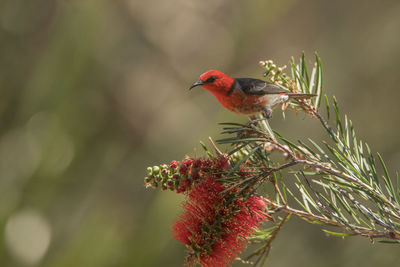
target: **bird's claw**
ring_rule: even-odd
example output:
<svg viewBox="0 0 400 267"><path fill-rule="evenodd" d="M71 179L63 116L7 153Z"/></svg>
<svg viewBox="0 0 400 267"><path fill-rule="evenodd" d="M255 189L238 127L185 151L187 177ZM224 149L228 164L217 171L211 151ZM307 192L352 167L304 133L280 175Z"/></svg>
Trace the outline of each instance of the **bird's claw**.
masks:
<svg viewBox="0 0 400 267"><path fill-rule="evenodd" d="M269 119L265 117L263 118L258 118L250 117L250 121L246 123L246 128L251 128L255 130L256 130L257 124L260 120L261 121ZM245 135L246 130L242 130L237 133L237 139L242 139Z"/></svg>

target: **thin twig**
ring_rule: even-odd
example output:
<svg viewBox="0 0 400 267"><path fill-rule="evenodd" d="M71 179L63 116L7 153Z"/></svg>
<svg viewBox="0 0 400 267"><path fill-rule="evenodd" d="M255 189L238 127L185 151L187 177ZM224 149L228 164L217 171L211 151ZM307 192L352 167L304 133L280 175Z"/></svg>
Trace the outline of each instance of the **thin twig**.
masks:
<svg viewBox="0 0 400 267"><path fill-rule="evenodd" d="M287 203L280 190L278 184L276 180L274 180L274 183L273 181L275 189L279 196L281 200L284 205L287 205Z"/></svg>
<svg viewBox="0 0 400 267"><path fill-rule="evenodd" d="M270 206L277 212L281 211L301 217L313 221L317 221L324 224L328 225L335 226L342 228L348 228L340 223L331 219L313 214L297 209L293 208L289 206L283 206L279 205L274 202L267 200L269 206ZM361 232L364 237L371 238L386 238L396 240L400 239L400 236L389 231L381 231L374 229L369 229L364 227L356 226L352 225L351 227Z"/></svg>
<svg viewBox="0 0 400 267"><path fill-rule="evenodd" d="M209 140L211 144L214 149L216 154L218 155L216 156L222 156L223 154L218 148L211 137L209 137Z"/></svg>

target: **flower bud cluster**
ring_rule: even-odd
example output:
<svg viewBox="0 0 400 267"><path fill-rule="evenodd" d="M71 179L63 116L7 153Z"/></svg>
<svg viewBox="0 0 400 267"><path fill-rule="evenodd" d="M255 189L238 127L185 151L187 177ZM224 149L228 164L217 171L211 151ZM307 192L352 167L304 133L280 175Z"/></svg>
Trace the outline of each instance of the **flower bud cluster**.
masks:
<svg viewBox="0 0 400 267"><path fill-rule="evenodd" d="M276 67L278 66L272 62L274 61L270 60L266 60L268 61L261 61L259 62L260 66L264 68L266 70L263 74L269 81L275 84L281 85L287 88L292 88L292 82L290 78L284 72L287 66L285 65L281 67Z"/></svg>
<svg viewBox="0 0 400 267"><path fill-rule="evenodd" d="M155 188L159 187L163 190L170 190L179 193L187 192L201 178L211 173L217 175L221 175L221 173L230 169L229 158L222 156L214 159L202 158L186 158L181 161L171 161L168 165L164 164L147 168L147 175L144 179L146 186Z"/></svg>

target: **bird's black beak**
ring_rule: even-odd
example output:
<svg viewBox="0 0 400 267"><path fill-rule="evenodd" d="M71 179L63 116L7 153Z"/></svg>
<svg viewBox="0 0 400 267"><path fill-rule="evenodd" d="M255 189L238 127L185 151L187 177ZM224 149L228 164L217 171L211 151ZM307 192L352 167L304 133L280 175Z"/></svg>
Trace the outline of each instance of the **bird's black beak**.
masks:
<svg viewBox="0 0 400 267"><path fill-rule="evenodd" d="M190 90L195 87L201 85L206 84L201 80L199 80L197 81L190 86L189 89Z"/></svg>

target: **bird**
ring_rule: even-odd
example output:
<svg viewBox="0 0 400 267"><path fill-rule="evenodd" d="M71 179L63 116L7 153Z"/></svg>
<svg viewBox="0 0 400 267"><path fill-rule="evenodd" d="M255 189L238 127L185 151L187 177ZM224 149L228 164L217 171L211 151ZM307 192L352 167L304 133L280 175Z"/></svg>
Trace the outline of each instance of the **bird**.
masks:
<svg viewBox="0 0 400 267"><path fill-rule="evenodd" d="M287 102L291 99L307 99L316 96L315 94L297 93L286 90L270 82L253 78L233 78L218 70L210 70L202 74L201 73L199 80L192 84L189 88L189 91L195 87L200 86L210 92L215 96L222 106L235 113L243 115L251 116L262 113L264 118L269 119L271 118L273 109L279 105Z"/></svg>

